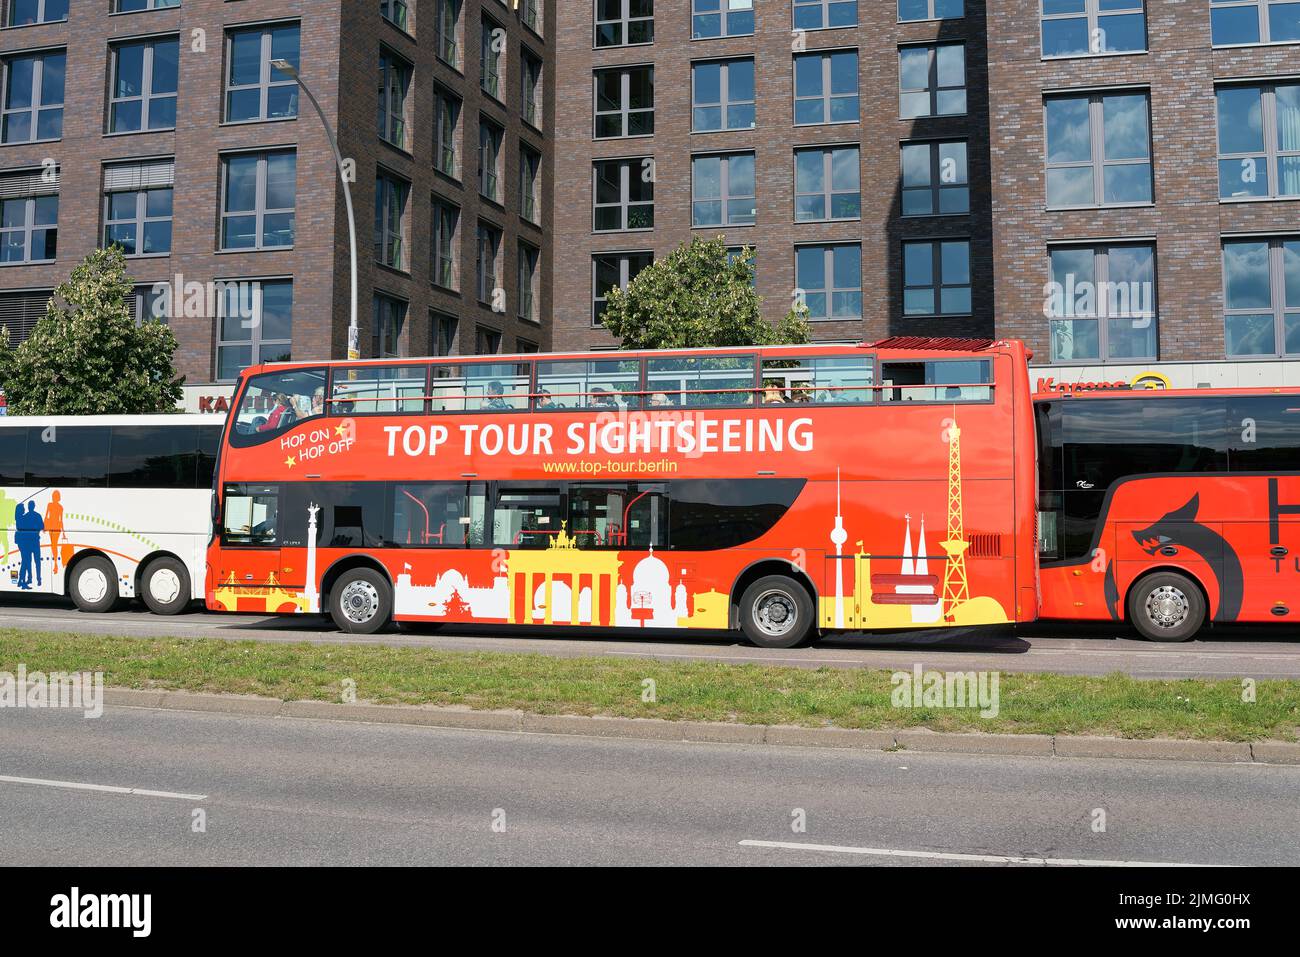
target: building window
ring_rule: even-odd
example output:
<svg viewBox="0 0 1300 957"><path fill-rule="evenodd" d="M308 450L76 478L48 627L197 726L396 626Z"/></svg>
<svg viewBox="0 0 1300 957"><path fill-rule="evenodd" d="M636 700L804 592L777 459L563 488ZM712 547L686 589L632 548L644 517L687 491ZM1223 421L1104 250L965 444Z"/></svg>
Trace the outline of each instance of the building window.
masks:
<svg viewBox="0 0 1300 957"><path fill-rule="evenodd" d="M406 100L411 81L412 69L410 64L387 51L380 54L379 69L377 125L379 138L400 149L406 149Z"/></svg>
<svg viewBox="0 0 1300 957"><path fill-rule="evenodd" d="M162 9L179 7L182 0L114 0L114 13L123 13L136 12L153 9Z"/></svg>
<svg viewBox="0 0 1300 957"><path fill-rule="evenodd" d="M794 120L796 125L818 124L859 121L858 70L858 55L856 51L838 51L831 53L800 54L794 57Z"/></svg>
<svg viewBox="0 0 1300 957"><path fill-rule="evenodd" d="M378 359L402 357L401 343L402 335L405 325L409 304L402 300L377 292L373 297L372 312L372 357Z"/></svg>
<svg viewBox="0 0 1300 957"><path fill-rule="evenodd" d="M903 242L904 278L903 303L905 316L969 315L971 311L970 242L965 239Z"/></svg>
<svg viewBox="0 0 1300 957"><path fill-rule="evenodd" d="M243 122L297 117L298 108L298 85L292 77L274 68L270 61L284 59L296 69L300 68L299 47L300 30L297 23L229 31L227 43L226 122Z"/></svg>
<svg viewBox="0 0 1300 957"><path fill-rule="evenodd" d="M594 212L593 230L597 232L649 229L654 227L654 167L652 158L605 161L595 163L593 168Z"/></svg>
<svg viewBox="0 0 1300 957"><path fill-rule="evenodd" d="M538 269L540 254L538 249L521 241L518 245L518 315L520 319L535 323L539 321L537 306L538 296L537 284L539 273Z"/></svg>
<svg viewBox="0 0 1300 957"><path fill-rule="evenodd" d="M495 355L500 353L502 342L502 333L486 326L476 326L475 355Z"/></svg>
<svg viewBox="0 0 1300 957"><path fill-rule="evenodd" d="M860 175L860 150L855 146L795 150L795 221L851 220L860 218L861 210Z"/></svg>
<svg viewBox="0 0 1300 957"><path fill-rule="evenodd" d="M8 7L8 15L5 26L23 26L44 23L62 22L68 19L69 0L10 0Z"/></svg>
<svg viewBox="0 0 1300 957"><path fill-rule="evenodd" d="M432 248L433 252L432 279L434 284L445 289L455 291L458 287L457 262L456 250L460 211L455 205L435 197L432 202Z"/></svg>
<svg viewBox="0 0 1300 957"><path fill-rule="evenodd" d="M795 30L813 30L855 26L857 22L857 0L794 0L793 11L793 25Z"/></svg>
<svg viewBox="0 0 1300 957"><path fill-rule="evenodd" d="M236 380L243 369L254 364L289 361L292 357L293 284L288 280L262 280L253 282L251 295L246 291L247 282L231 280L222 284L224 293L218 297L217 381L231 381Z"/></svg>
<svg viewBox="0 0 1300 957"><path fill-rule="evenodd" d="M751 152L693 157L692 162L692 225L696 227L753 225L756 221L755 153Z"/></svg>
<svg viewBox="0 0 1300 957"><path fill-rule="evenodd" d="M697 63L692 65L692 78L693 132L699 132L755 128L755 79L753 58Z"/></svg>
<svg viewBox="0 0 1300 957"><path fill-rule="evenodd" d="M43 169L16 173L0 174L0 264L53 262L57 255L58 214L59 204L57 170L54 176L48 178Z"/></svg>
<svg viewBox="0 0 1300 957"><path fill-rule="evenodd" d="M1051 208L1146 204L1153 201L1149 123L1149 101L1146 93L1118 93L1047 98L1045 102L1047 159L1047 205Z"/></svg>
<svg viewBox="0 0 1300 957"><path fill-rule="evenodd" d="M481 26L481 60L480 83L481 89L496 100L501 100L501 82L502 62L506 37L506 31L492 20L484 16Z"/></svg>
<svg viewBox="0 0 1300 957"><path fill-rule="evenodd" d="M10 347L15 348L29 338L37 322L46 315L49 302L52 297L52 290L39 292L0 293L0 327L8 329Z"/></svg>
<svg viewBox="0 0 1300 957"><path fill-rule="evenodd" d="M904 216L921 216L963 214L969 212L969 195L967 153L967 143L963 141L908 143L901 144L902 212Z"/></svg>
<svg viewBox="0 0 1300 957"><path fill-rule="evenodd" d="M375 207L375 261L396 270L404 271L408 268L404 242L407 225L407 208L411 184L381 170L376 176Z"/></svg>
<svg viewBox="0 0 1300 957"><path fill-rule="evenodd" d="M1300 83L1266 86L1230 86L1217 89L1219 183L1221 199L1300 197Z"/></svg>
<svg viewBox="0 0 1300 957"><path fill-rule="evenodd" d="M900 75L900 116L905 119L933 116L957 115L964 114L968 108L965 83L965 50L963 44L948 44L902 47L899 51Z"/></svg>
<svg viewBox="0 0 1300 957"><path fill-rule="evenodd" d="M647 252L613 253L593 256L592 265L593 311L593 326L600 326L607 303L609 291L614 288L625 289L636 276L653 262L653 253Z"/></svg>
<svg viewBox="0 0 1300 957"><path fill-rule="evenodd" d="M1300 237L1223 241L1226 354L1230 357L1300 355Z"/></svg>
<svg viewBox="0 0 1300 957"><path fill-rule="evenodd" d="M523 120L535 128L541 129L543 123L542 112L543 97L542 84L542 61L525 50L522 57L521 84L521 113Z"/></svg>
<svg viewBox="0 0 1300 957"><path fill-rule="evenodd" d="M741 260L747 268L749 286L756 289L756 249L751 246L728 246L727 251L727 262L729 266Z"/></svg>
<svg viewBox="0 0 1300 957"><path fill-rule="evenodd" d="M903 22L954 19L964 18L964 0L898 0L898 21Z"/></svg>
<svg viewBox="0 0 1300 957"><path fill-rule="evenodd" d="M155 320L163 324L169 324L171 307L171 286L165 282L149 285L140 285L135 287L128 303L128 307L135 325L139 325L148 321Z"/></svg>
<svg viewBox="0 0 1300 957"><path fill-rule="evenodd" d="M3 82L3 108L0 112L0 143L6 144L58 140L62 135L66 54L62 51L5 57L0 63L0 78Z"/></svg>
<svg viewBox="0 0 1300 957"><path fill-rule="evenodd" d="M539 194L540 184L541 154L526 146L520 146L520 216L533 224L540 224L540 207Z"/></svg>
<svg viewBox="0 0 1300 957"><path fill-rule="evenodd" d="M380 9L382 17L404 31L408 31L409 12L407 0L380 0Z"/></svg>
<svg viewBox="0 0 1300 957"><path fill-rule="evenodd" d="M495 202L501 202L500 189L500 177L501 147L503 132L500 128L485 119L480 119L479 151L479 191L481 195Z"/></svg>
<svg viewBox="0 0 1300 957"><path fill-rule="evenodd" d="M521 0L518 5L520 21L533 32L540 36L542 32L543 27L539 0Z"/></svg>
<svg viewBox="0 0 1300 957"><path fill-rule="evenodd" d="M175 127L178 72L179 42L176 37L156 40L118 44L112 47L112 84L108 131L115 133L171 129Z"/></svg>
<svg viewBox="0 0 1300 957"><path fill-rule="evenodd" d="M1049 254L1051 277L1045 304L1051 330L1051 361L1155 359L1157 353L1155 248L1150 244L1056 247Z"/></svg>
<svg viewBox="0 0 1300 957"><path fill-rule="evenodd" d="M860 243L846 244L797 246L795 251L797 295L801 295L807 307L810 319L860 319L862 315L862 272Z"/></svg>
<svg viewBox="0 0 1300 957"><path fill-rule="evenodd" d="M462 107L462 101L444 88L435 85L435 165L437 170L445 175L456 179L460 179L460 167L458 154L459 126Z"/></svg>
<svg viewBox="0 0 1300 957"><path fill-rule="evenodd" d="M1293 0L1211 0L1212 42L1214 46L1265 43L1283 43L1300 41L1300 5Z"/></svg>
<svg viewBox="0 0 1300 957"><path fill-rule="evenodd" d="M458 341L458 320L455 316L438 312L431 312L432 354L439 357L453 355Z"/></svg>
<svg viewBox="0 0 1300 957"><path fill-rule="evenodd" d="M501 231L490 224L479 222L477 234L476 274L476 288L479 301L492 306L495 311L499 311L497 291L502 288L500 269Z"/></svg>
<svg viewBox="0 0 1300 957"><path fill-rule="evenodd" d="M435 45L437 56L450 66L460 68L460 46L459 35L462 0L436 0L437 6L435 21Z"/></svg>
<svg viewBox="0 0 1300 957"><path fill-rule="evenodd" d="M692 0L692 39L700 39L753 34L755 26L753 0Z"/></svg>
<svg viewBox="0 0 1300 957"><path fill-rule="evenodd" d="M224 157L222 163L222 250L279 248L293 245L295 230L296 176L296 152L289 151L270 153L241 153Z"/></svg>
<svg viewBox="0 0 1300 957"><path fill-rule="evenodd" d="M594 46L599 47L609 47L653 43L654 36L653 0L596 0L595 13L595 33Z"/></svg>
<svg viewBox="0 0 1300 957"><path fill-rule="evenodd" d="M1147 50L1144 0L1041 0L1041 45L1043 57L1076 56L1134 52Z"/></svg>
<svg viewBox="0 0 1300 957"><path fill-rule="evenodd" d="M601 70L594 73L595 99L595 138L616 138L654 134L654 69L651 65L621 69Z"/></svg>
<svg viewBox="0 0 1300 957"><path fill-rule="evenodd" d="M169 161L110 165L105 171L104 225L104 246L118 245L126 256L169 255L172 247L174 164Z"/></svg>

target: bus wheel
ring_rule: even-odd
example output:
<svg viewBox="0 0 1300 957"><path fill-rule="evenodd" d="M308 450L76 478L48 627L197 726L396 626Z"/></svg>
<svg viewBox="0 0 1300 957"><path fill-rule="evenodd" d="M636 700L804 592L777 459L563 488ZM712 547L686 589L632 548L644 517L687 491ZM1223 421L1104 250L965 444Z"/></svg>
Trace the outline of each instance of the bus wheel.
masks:
<svg viewBox="0 0 1300 957"><path fill-rule="evenodd" d="M1130 591L1128 613L1131 621L1142 636L1148 640L1162 642L1181 642L1191 639L1201 627L1206 617L1205 600L1198 586L1186 576L1172 572L1157 572L1142 578Z"/></svg>
<svg viewBox="0 0 1300 957"><path fill-rule="evenodd" d="M149 563L142 577L141 597L148 609L154 614L164 616L179 614L187 608L191 598L191 586L189 576L183 564L174 558L163 557Z"/></svg>
<svg viewBox="0 0 1300 957"><path fill-rule="evenodd" d="M73 571L69 585L70 596L80 612L101 613L110 611L118 601L119 593L116 571L112 563L103 557L91 556L77 563Z"/></svg>
<svg viewBox="0 0 1300 957"><path fill-rule="evenodd" d="M380 573L368 568L358 568L343 573L333 586L330 593L330 610L333 621L340 630L356 634L372 634L382 629L390 619L392 608L392 594L386 579Z"/></svg>
<svg viewBox="0 0 1300 957"><path fill-rule="evenodd" d="M758 579L746 588L740 600L739 613L741 627L748 640L756 646L767 648L791 648L802 644L812 633L814 622L813 604L806 590L794 580L784 576L772 575Z"/></svg>

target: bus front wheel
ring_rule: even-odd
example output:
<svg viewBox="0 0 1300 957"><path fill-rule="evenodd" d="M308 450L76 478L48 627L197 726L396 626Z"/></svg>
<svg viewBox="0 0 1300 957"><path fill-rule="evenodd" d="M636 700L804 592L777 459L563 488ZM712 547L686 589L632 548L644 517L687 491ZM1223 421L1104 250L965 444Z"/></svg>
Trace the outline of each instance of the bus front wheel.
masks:
<svg viewBox="0 0 1300 957"><path fill-rule="evenodd" d="M78 562L73 570L69 584L70 596L80 611L90 613L101 613L111 611L119 599L117 575L115 568L107 559L99 556L90 556Z"/></svg>
<svg viewBox="0 0 1300 957"><path fill-rule="evenodd" d="M757 647L784 649L801 645L813 634L814 618L813 603L806 589L792 578L776 575L759 578L746 588L740 600L739 613L741 627L747 639Z"/></svg>
<svg viewBox="0 0 1300 957"><path fill-rule="evenodd" d="M1135 584L1129 594L1129 617L1138 632L1148 640L1160 642L1180 642L1189 640L1199 631L1206 617L1206 603L1198 585L1188 577L1174 572L1156 572L1145 577Z"/></svg>
<svg viewBox="0 0 1300 957"><path fill-rule="evenodd" d="M392 609L392 591L387 581L380 573L368 568L357 568L343 573L334 584L330 592L330 610L333 621L340 630L355 634L372 634L382 629L390 620Z"/></svg>

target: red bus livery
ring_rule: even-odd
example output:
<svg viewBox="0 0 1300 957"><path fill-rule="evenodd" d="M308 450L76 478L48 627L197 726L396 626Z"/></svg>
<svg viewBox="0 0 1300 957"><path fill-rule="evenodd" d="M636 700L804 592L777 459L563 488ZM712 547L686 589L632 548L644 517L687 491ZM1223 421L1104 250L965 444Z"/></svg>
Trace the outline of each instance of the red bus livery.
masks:
<svg viewBox="0 0 1300 957"><path fill-rule="evenodd" d="M1166 642L1190 639L1205 622L1295 621L1300 618L1300 390L1159 390L1040 398L1036 404L1039 437L1042 616L1046 618L1129 621L1147 638Z"/></svg>
<svg viewBox="0 0 1300 957"><path fill-rule="evenodd" d="M1034 542L1034 433L1025 351L1019 342L890 340L859 345L287 364L249 368L242 377L219 463L215 533L208 557L206 598L211 610L330 614L341 629L364 634L396 622L741 630L755 644L786 648L838 630L936 627L1033 620L1037 613Z"/></svg>

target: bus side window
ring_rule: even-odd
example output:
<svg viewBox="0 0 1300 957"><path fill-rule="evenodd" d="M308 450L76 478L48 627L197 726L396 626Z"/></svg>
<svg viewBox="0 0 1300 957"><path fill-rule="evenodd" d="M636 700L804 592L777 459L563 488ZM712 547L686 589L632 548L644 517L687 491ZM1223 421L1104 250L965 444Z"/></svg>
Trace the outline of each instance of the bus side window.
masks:
<svg viewBox="0 0 1300 957"><path fill-rule="evenodd" d="M224 497L223 538L224 544L261 546L277 544L279 490L277 486L229 486Z"/></svg>

